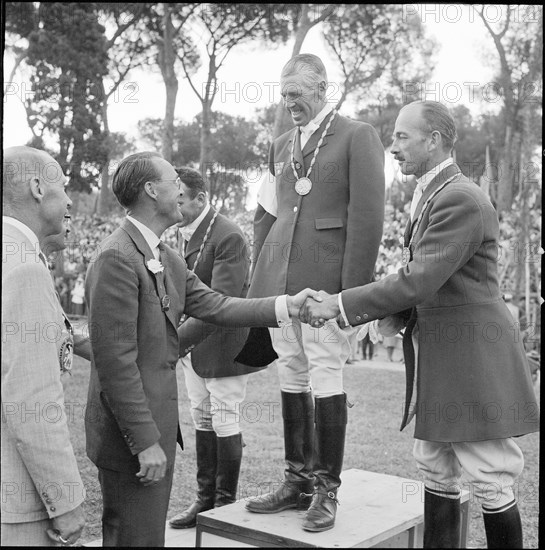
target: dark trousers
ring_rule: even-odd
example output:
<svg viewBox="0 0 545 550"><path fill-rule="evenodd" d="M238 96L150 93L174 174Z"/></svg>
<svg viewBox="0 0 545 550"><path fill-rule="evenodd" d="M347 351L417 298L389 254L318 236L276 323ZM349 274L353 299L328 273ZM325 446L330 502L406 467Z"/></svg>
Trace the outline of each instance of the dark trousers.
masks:
<svg viewBox="0 0 545 550"><path fill-rule="evenodd" d="M364 358L368 357L371 360L374 354L374 345L369 336L369 334L368 334L363 338L362 343L362 354ZM368 356L367 353L367 347L369 350Z"/></svg>
<svg viewBox="0 0 545 550"><path fill-rule="evenodd" d="M167 469L165 477L157 484L145 486L141 483L134 473L121 472L98 468L98 475L103 497L103 514L102 518L103 534L102 546L127 547L164 547L165 528L173 474L173 466Z"/></svg>

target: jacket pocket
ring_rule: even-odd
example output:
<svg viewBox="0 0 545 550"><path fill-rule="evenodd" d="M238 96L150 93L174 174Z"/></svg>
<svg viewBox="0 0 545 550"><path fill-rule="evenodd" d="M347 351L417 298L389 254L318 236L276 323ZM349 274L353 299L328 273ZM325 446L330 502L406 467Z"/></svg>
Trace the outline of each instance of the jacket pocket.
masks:
<svg viewBox="0 0 545 550"><path fill-rule="evenodd" d="M322 218L318 219L315 219L315 226L316 230L330 229L341 228L343 227L343 223L342 219L338 218Z"/></svg>

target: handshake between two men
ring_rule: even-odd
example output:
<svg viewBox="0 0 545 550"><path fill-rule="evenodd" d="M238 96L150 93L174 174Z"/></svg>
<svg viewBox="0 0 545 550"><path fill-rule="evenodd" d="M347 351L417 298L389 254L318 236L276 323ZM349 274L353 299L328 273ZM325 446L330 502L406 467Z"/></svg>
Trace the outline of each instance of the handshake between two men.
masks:
<svg viewBox="0 0 545 550"><path fill-rule="evenodd" d="M323 327L326 321L335 318L342 329L348 326L348 321L345 315L341 310L341 298L340 294L329 294L322 290L315 292L310 292L307 288L308 295L299 311L298 318L302 323L306 323L315 328L319 328ZM359 334L358 339L362 339L368 332L370 338L373 343L379 342L379 333L383 336L393 336L400 332L405 326L405 322L401 316L395 315L389 315L383 318L373 320L364 324Z"/></svg>

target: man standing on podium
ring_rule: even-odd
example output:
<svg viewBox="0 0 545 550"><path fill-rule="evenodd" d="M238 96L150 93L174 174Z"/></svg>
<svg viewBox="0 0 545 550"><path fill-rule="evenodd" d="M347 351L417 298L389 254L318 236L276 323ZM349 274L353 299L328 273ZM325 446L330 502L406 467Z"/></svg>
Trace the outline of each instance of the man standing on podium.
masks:
<svg viewBox="0 0 545 550"><path fill-rule="evenodd" d="M370 125L343 117L326 100L328 82L325 68L320 58L311 54L293 56L281 72L281 95L296 127L275 140L270 150L269 169L272 177L267 178L261 188L254 223L254 267L248 297L264 297L297 290L309 286L336 292L371 282L382 233L384 210L384 151L377 133ZM295 318L291 327L270 331L272 345L278 357L277 364L281 391L286 469L282 486L276 491L248 501L247 510L257 513L274 513L289 508L308 508L302 528L309 531L323 531L334 527L342 467L347 419L347 402L343 387L343 368L351 354L351 340L356 336L353 328L341 328L334 319L319 328L302 324Z"/></svg>
<svg viewBox="0 0 545 550"><path fill-rule="evenodd" d="M424 548L458 548L460 544L461 496L460 483L463 472L481 506L489 548L523 548L522 527L514 487L524 465L523 453L513 438L539 430L539 412L519 331L500 294L497 265L499 229L498 216L488 196L474 183L463 175L450 155L457 136L454 121L445 105L432 101L417 101L402 108L396 121L391 152L399 162L402 174L416 176L418 184L411 205L411 218L406 231L402 267L398 272L371 284L325 297L318 309L307 302L301 313L302 322L319 322L342 314L346 323L355 326L378 319L378 327L384 336L394 335L405 325L403 345L407 372L407 386L402 430L415 415L414 458L425 479L424 516ZM412 402L413 386L416 390L416 403Z"/></svg>

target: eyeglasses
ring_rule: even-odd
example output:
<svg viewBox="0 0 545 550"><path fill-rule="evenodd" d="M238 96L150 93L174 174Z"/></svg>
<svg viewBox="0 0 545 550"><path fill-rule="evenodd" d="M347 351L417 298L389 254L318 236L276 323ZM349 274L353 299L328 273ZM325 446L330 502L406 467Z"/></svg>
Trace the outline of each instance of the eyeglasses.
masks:
<svg viewBox="0 0 545 550"><path fill-rule="evenodd" d="M155 180L155 183L167 182L168 183L174 182L177 186L180 191L182 184L182 183L181 179L178 177L174 180Z"/></svg>

